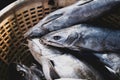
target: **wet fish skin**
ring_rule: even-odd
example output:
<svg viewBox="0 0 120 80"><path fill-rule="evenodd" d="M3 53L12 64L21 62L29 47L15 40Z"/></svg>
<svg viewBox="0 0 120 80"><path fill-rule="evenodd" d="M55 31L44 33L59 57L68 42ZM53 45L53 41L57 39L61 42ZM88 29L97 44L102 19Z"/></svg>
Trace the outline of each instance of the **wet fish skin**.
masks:
<svg viewBox="0 0 120 80"><path fill-rule="evenodd" d="M107 66L111 68L115 74L119 74L120 76L120 55L115 53L107 53L103 54L99 53L94 54L99 57L101 61L105 63L106 65Z"/></svg>
<svg viewBox="0 0 120 80"><path fill-rule="evenodd" d="M70 78L74 80L75 79L82 79L97 80L103 80L99 73L95 70L89 65L88 65L85 63L79 60L73 56L66 53L64 53L60 51L55 48L48 46L47 46L43 44L42 43L40 39L31 39L33 40L28 40L28 46L32 54L37 61L42 65L44 69L43 71L47 80L49 79L52 80L52 78L50 74L50 70L53 74L53 71L55 74L55 72L61 77L57 79L64 78ZM49 62L53 61L52 62L52 63ZM39 55L41 56L38 56Z"/></svg>
<svg viewBox="0 0 120 80"><path fill-rule="evenodd" d="M23 80L46 80L44 77L44 75L40 69L36 67L39 67L37 66L31 66L30 68L24 65L25 64L17 63L11 63L10 65L9 63L8 72L8 80L18 80L16 79Z"/></svg>
<svg viewBox="0 0 120 80"><path fill-rule="evenodd" d="M102 28L90 25L82 24L78 24L80 25L76 25L69 28L63 29L56 31L50 33L42 37L43 42L49 45L50 45L63 48L68 48L72 50L80 51L85 50L96 52L112 52L119 53L120 47L120 43L119 45L120 39L120 30L113 30L106 28Z"/></svg>
<svg viewBox="0 0 120 80"><path fill-rule="evenodd" d="M94 19L95 19L105 14L106 14L111 11L114 10L114 7L118 7L120 4L120 0L101 0L103 1L99 0L87 0L86 2L78 1L77 3L67 7L57 10L56 11L51 13L43 19L36 25L27 32L25 33L24 37L32 38L36 37L40 37L52 31L58 30L64 28L72 26L79 23L79 24L84 22L85 23L90 21L94 21Z"/></svg>

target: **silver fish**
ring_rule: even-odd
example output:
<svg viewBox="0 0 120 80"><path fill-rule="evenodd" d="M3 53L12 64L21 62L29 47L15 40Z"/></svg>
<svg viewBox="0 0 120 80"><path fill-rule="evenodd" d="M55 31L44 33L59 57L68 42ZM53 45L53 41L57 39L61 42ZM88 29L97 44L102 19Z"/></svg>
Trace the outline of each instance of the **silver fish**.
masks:
<svg viewBox="0 0 120 80"><path fill-rule="evenodd" d="M118 8L116 7L120 6L120 0L101 0L103 1L99 0L81 0L83 1L78 1L78 2L70 6L57 10L56 11L51 13L43 19L36 25L27 32L25 33L24 37L34 38L35 37L40 37L52 31L58 30L64 28L72 26L79 23L79 24L82 23L86 23L90 21L95 21L93 20L105 14L110 14L110 11L114 10L114 8Z"/></svg>
<svg viewBox="0 0 120 80"><path fill-rule="evenodd" d="M64 53L60 51L55 48L48 46L44 45L40 39L31 39L33 40L28 40L28 46L30 50L32 55L34 56L35 60L39 62L42 66L43 67L43 71L47 80L59 79L63 79L64 80L66 77L66 79L69 78L68 80L71 78L73 80L79 79L82 80L80 79L91 80L103 80L103 78L101 76L96 70L86 63L80 60L79 60L75 57L67 53Z"/></svg>
<svg viewBox="0 0 120 80"><path fill-rule="evenodd" d="M11 63L8 68L8 80L19 80L17 79L22 80L46 80L43 73L42 72L38 67L38 66L33 65L33 66L30 67L30 68L26 66L23 64L15 63Z"/></svg>
<svg viewBox="0 0 120 80"><path fill-rule="evenodd" d="M98 52L112 52L119 53L120 51L120 43L119 45L120 39L120 30L113 30L105 28L96 27L91 25L81 24L73 26L72 27L56 31L50 33L42 37L43 42L49 45L55 46L57 47L68 48L72 50L80 51L84 50L83 51L89 50L87 51Z"/></svg>

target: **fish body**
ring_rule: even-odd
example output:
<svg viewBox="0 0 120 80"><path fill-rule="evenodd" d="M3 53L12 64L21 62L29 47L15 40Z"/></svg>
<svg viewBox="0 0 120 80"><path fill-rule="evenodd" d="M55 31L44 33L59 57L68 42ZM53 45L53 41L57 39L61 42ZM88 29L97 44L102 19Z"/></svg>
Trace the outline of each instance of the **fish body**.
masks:
<svg viewBox="0 0 120 80"><path fill-rule="evenodd" d="M76 25L65 29L63 29L56 31L50 33L42 37L43 42L49 45L50 45L63 48L68 48L72 50L81 51L83 50L84 51L101 52L112 52L119 53L120 51L120 43L119 45L120 39L120 30L114 30L106 28L102 28L90 25L82 24L78 24L80 25Z"/></svg>
<svg viewBox="0 0 120 80"><path fill-rule="evenodd" d="M8 80L19 80L17 79L22 80L46 80L43 73L42 72L38 67L39 66L34 66L34 65L30 67L30 68L26 66L23 64L15 63L11 63L8 68Z"/></svg>
<svg viewBox="0 0 120 80"><path fill-rule="evenodd" d="M61 29L72 26L79 23L79 24L82 23L88 23L89 21L93 21L97 18L98 18L103 15L107 14L107 15L114 10L120 6L120 0L101 0L103 1L99 0L82 0L81 2L81 0L76 3L72 5L55 11L51 13L43 19L36 25L27 32L25 33L24 37L32 38L36 37L40 37L52 31L58 30Z"/></svg>
<svg viewBox="0 0 120 80"><path fill-rule="evenodd" d="M103 80L99 73L93 68L89 65L81 60L79 60L75 57L67 53L64 53L60 51L55 48L48 46L47 46L43 44L42 43L40 39L31 39L33 40L28 40L28 46L32 54L37 61L42 65L43 69L43 71L47 80L52 80L54 76L55 77L57 77L53 79L68 78L70 78L74 80L75 79L81 79L85 80L83 79L90 80Z"/></svg>

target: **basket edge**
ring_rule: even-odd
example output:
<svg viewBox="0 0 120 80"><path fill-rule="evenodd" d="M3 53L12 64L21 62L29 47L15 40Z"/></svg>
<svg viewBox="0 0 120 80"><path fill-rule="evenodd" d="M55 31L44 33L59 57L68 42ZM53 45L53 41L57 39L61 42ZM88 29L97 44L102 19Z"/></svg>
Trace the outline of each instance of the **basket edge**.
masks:
<svg viewBox="0 0 120 80"><path fill-rule="evenodd" d="M0 11L0 17L4 16L3 15L11 10L18 5L26 1L27 0L18 0L10 4L4 8Z"/></svg>

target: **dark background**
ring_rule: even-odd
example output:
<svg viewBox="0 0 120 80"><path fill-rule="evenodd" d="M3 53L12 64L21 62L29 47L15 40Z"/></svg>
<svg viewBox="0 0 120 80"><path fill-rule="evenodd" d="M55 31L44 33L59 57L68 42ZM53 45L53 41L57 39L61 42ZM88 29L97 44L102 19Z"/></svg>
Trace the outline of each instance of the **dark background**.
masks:
<svg viewBox="0 0 120 80"><path fill-rule="evenodd" d="M11 3L17 0L0 0L0 11L2 9Z"/></svg>

